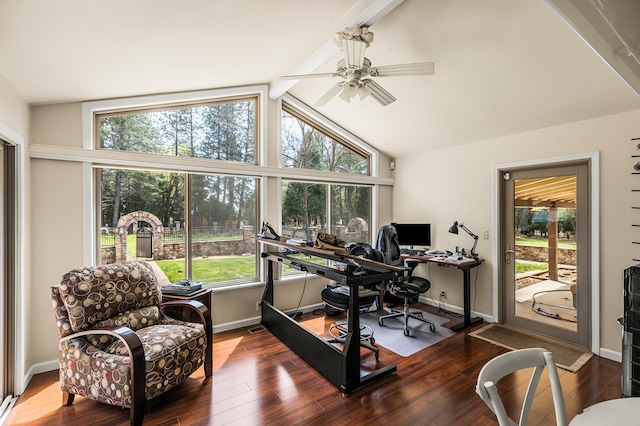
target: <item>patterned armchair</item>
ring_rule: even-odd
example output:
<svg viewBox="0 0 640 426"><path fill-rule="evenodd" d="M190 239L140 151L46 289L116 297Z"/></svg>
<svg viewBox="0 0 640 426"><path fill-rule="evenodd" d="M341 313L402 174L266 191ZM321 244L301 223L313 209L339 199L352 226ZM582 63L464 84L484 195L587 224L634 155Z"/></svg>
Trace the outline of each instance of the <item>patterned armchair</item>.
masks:
<svg viewBox="0 0 640 426"><path fill-rule="evenodd" d="M131 424L142 424L147 401L178 385L204 364L205 377L212 376L212 325L208 308L196 301L181 301L161 303L161 291L151 267L148 263L135 261L76 269L64 275L59 285L51 287L51 297L58 329L61 336L59 343L60 382L63 393L63 405L71 405L76 394L108 404L130 408ZM182 306L196 313L201 323L191 323L172 318L163 313L163 309L170 306Z"/></svg>

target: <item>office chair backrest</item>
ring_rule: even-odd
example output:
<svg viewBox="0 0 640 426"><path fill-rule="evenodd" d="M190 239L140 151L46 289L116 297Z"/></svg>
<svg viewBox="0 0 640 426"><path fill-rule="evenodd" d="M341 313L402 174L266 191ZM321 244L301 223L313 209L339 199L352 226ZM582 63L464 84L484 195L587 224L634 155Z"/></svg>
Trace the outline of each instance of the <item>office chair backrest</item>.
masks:
<svg viewBox="0 0 640 426"><path fill-rule="evenodd" d="M526 425L537 386L543 371L546 365L548 371L556 414L556 425L561 426L566 426L567 422L564 401L559 377L552 353L540 348L527 348L529 349L514 350L496 357L485 364L478 376L476 392L495 414L501 426ZM530 368L534 368L521 410L519 424L509 418L496 388L497 382L504 377L516 371Z"/></svg>
<svg viewBox="0 0 640 426"><path fill-rule="evenodd" d="M402 265L402 260L400 256L400 250L398 240L397 232L394 226L390 225L385 225L380 228L378 235L376 247L382 254L384 263L390 265Z"/></svg>

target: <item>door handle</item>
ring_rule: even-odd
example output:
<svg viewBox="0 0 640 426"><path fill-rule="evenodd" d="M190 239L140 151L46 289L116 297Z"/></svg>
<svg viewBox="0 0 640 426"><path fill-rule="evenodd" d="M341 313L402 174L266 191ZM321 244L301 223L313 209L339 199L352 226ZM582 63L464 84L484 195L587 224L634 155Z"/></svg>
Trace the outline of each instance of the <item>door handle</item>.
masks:
<svg viewBox="0 0 640 426"><path fill-rule="evenodd" d="M510 263L510 258L509 254L513 253L517 253L513 250L511 250L507 248L506 250L505 248L504 254L505 258L504 256L505 263Z"/></svg>

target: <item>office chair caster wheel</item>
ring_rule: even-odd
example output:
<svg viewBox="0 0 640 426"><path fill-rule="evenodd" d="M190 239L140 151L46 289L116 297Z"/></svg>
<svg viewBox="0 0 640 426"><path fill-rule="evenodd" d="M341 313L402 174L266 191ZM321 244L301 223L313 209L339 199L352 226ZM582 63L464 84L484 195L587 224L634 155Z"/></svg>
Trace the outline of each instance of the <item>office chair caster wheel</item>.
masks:
<svg viewBox="0 0 640 426"><path fill-rule="evenodd" d="M380 319L378 321L379 326L383 326L384 324L383 325L383 321L384 320Z"/></svg>
<svg viewBox="0 0 640 426"><path fill-rule="evenodd" d="M431 332L435 332L435 325L433 324L430 325L430 330Z"/></svg>

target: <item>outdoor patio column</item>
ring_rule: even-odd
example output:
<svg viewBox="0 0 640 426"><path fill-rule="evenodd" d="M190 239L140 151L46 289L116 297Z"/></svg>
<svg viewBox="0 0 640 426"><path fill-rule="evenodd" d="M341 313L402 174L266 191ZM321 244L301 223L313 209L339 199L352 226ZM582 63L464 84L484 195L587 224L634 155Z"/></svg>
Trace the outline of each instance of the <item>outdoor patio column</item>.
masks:
<svg viewBox="0 0 640 426"><path fill-rule="evenodd" d="M550 208L548 216L548 255L549 277L550 280L557 281L558 279L558 212L554 202Z"/></svg>

